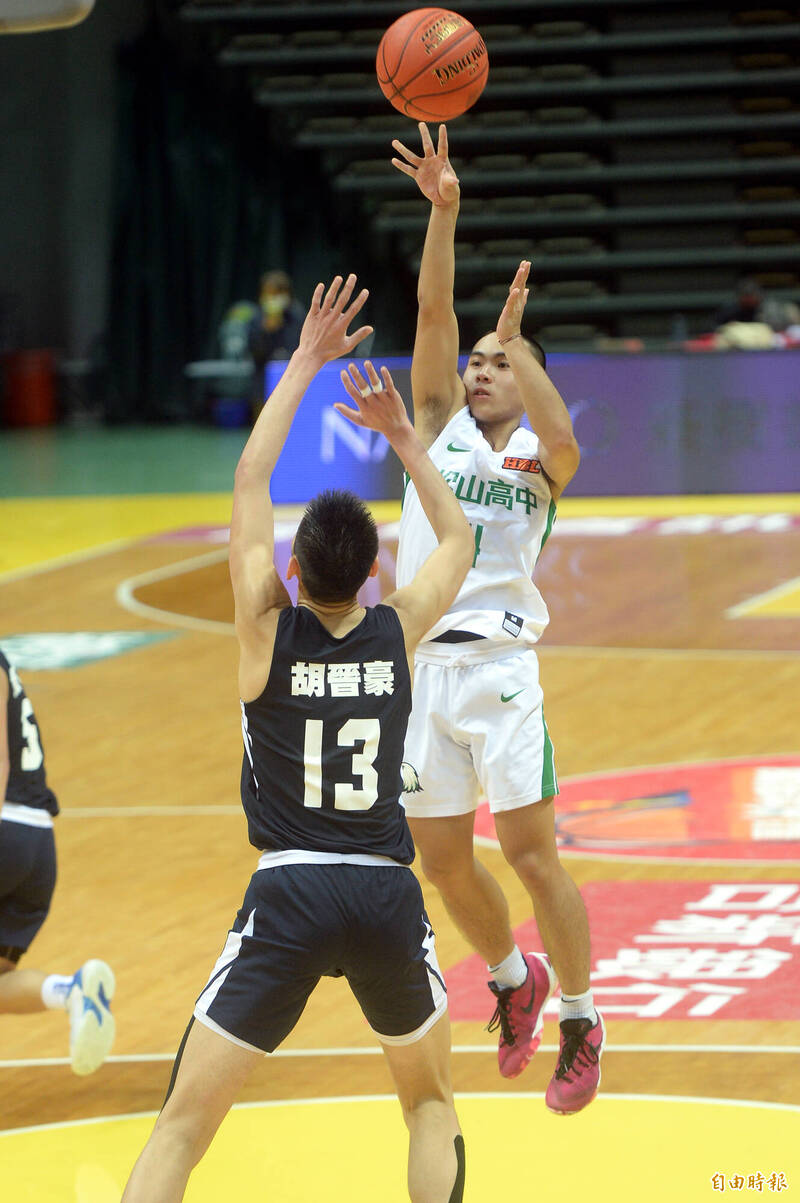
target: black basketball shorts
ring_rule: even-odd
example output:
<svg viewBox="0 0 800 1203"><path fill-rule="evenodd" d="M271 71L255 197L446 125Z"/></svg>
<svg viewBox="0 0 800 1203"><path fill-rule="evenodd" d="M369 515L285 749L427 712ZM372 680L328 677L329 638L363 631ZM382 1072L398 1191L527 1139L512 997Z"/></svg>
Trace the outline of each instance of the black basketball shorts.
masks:
<svg viewBox="0 0 800 1203"><path fill-rule="evenodd" d="M56 855L53 828L34 826L5 819L0 824L0 952L9 959L16 960L30 945L47 917L56 881Z"/></svg>
<svg viewBox="0 0 800 1203"><path fill-rule="evenodd" d="M420 886L412 870L402 866L368 866L349 864L294 864L262 869L254 874L224 948L195 1006L195 1018L238 1043L262 1052L272 1052L293 1029L321 976L345 977L371 1028L383 1043L405 1044L420 1039L446 1010L446 989L436 958L433 933L426 915Z"/></svg>

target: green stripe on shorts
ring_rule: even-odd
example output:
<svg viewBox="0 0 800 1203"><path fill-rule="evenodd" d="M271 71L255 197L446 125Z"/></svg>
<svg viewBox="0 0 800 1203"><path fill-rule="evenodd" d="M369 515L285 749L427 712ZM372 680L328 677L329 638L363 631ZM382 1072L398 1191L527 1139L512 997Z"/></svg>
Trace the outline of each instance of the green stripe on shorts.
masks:
<svg viewBox="0 0 800 1203"><path fill-rule="evenodd" d="M540 798L546 798L558 794L559 790L556 773L553 745L548 732L546 721L542 715L544 733L543 756L543 763Z"/></svg>

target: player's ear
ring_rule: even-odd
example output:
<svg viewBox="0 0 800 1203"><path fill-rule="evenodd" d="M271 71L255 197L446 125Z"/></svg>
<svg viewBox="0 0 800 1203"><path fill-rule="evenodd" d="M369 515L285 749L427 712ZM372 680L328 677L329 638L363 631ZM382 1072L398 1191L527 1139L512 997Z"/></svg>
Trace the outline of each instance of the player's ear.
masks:
<svg viewBox="0 0 800 1203"><path fill-rule="evenodd" d="M377 557L373 563L369 571L368 576L370 578L374 578L378 574L379 568L379 563Z"/></svg>
<svg viewBox="0 0 800 1203"><path fill-rule="evenodd" d="M297 558L292 554L289 560L286 573L287 579L297 578L300 581L300 567Z"/></svg>

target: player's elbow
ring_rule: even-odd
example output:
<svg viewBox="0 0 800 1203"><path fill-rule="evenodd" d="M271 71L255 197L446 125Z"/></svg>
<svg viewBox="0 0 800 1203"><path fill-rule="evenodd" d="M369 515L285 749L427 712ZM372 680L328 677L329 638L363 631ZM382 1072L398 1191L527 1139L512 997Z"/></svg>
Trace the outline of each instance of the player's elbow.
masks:
<svg viewBox="0 0 800 1203"><path fill-rule="evenodd" d="M239 490L252 484L256 476L256 472L252 457L248 453L246 447L240 457L235 470L234 479L234 488Z"/></svg>
<svg viewBox="0 0 800 1203"><path fill-rule="evenodd" d="M570 428L558 433L548 441L547 450L550 461L558 464L561 471L569 471L573 475L580 463L580 448Z"/></svg>
<svg viewBox="0 0 800 1203"><path fill-rule="evenodd" d="M446 286L442 288L435 287L432 289L429 284L419 283L417 295L418 305L418 325L430 325L442 321L451 319L454 311L454 296L452 288Z"/></svg>
<svg viewBox="0 0 800 1203"><path fill-rule="evenodd" d="M563 489L571 480L577 471L580 461L580 451L576 440L571 434L567 434L561 439L555 439L547 443L546 456L542 456L542 464L551 482Z"/></svg>
<svg viewBox="0 0 800 1203"><path fill-rule="evenodd" d="M475 540L471 529L467 527L467 533L460 531L454 539L453 562L453 574L458 577L459 582L463 582L473 562L475 554Z"/></svg>

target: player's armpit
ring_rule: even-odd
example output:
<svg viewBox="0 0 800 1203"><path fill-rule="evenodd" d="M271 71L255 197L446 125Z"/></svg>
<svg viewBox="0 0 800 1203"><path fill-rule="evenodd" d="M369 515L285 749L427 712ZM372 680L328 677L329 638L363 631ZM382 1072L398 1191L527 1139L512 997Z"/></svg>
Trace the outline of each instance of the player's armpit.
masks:
<svg viewBox="0 0 800 1203"><path fill-rule="evenodd" d="M230 548L229 568L235 601L237 629L240 623L256 624L270 611L281 608L291 603L286 588L275 567L266 545L258 544L245 549Z"/></svg>
<svg viewBox="0 0 800 1203"><path fill-rule="evenodd" d="M580 453L577 441L573 438L564 441L556 447L545 447L540 443L538 456L542 468L550 484L553 500L557 500L574 476L579 466L580 460Z"/></svg>
<svg viewBox="0 0 800 1203"><path fill-rule="evenodd" d="M430 445L452 417L466 402L466 392L462 381L458 374L458 328L454 313L444 314L420 308L411 371L412 393L415 426L426 447Z"/></svg>

